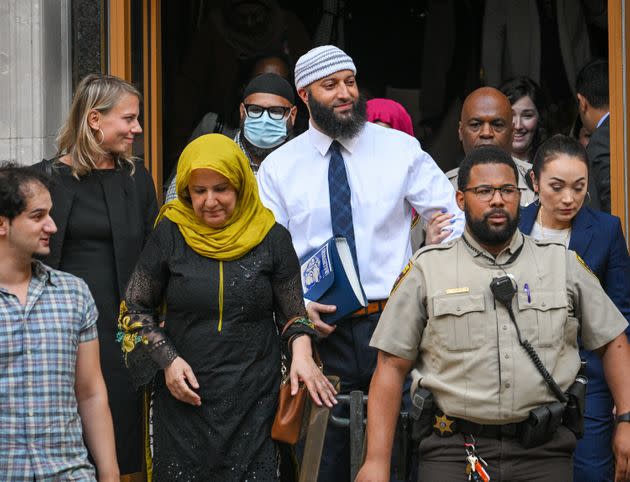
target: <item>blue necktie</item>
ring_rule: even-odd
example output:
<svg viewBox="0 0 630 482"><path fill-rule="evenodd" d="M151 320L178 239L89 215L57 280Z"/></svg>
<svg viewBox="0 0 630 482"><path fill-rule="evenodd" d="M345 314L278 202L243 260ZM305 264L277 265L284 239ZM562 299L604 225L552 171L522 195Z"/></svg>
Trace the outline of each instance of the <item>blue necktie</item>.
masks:
<svg viewBox="0 0 630 482"><path fill-rule="evenodd" d="M331 156L329 165L328 176L331 218L333 235L345 237L349 245L357 271L358 273L358 266L352 215L351 192L347 176L344 160L340 151L340 144L335 139L330 148Z"/></svg>

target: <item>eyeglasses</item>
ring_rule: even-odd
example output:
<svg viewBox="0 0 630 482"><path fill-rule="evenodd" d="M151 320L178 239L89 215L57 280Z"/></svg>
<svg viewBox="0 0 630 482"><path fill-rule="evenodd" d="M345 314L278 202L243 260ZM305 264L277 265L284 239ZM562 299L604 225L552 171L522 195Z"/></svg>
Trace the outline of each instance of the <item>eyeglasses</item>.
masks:
<svg viewBox="0 0 630 482"><path fill-rule="evenodd" d="M254 104L244 104L247 116L253 118L260 118L265 111L267 111L270 118L274 120L280 120L286 117L286 116L290 111L292 107L278 106L265 107Z"/></svg>
<svg viewBox="0 0 630 482"><path fill-rule="evenodd" d="M479 200L484 202L488 202L494 197L495 191L499 191L501 198L505 201L514 201L521 189L514 185L510 184L507 184L499 187L495 187L488 185L483 185L464 189L463 192L472 191Z"/></svg>

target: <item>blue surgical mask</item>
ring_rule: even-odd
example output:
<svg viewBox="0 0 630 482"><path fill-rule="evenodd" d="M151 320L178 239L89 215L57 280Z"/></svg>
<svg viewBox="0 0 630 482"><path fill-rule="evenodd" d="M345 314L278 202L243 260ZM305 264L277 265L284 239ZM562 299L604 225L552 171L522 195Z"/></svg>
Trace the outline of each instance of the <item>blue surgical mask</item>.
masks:
<svg viewBox="0 0 630 482"><path fill-rule="evenodd" d="M287 137L287 133L286 118L275 120L270 118L266 110L259 118L252 118L246 115L244 126L244 137L256 147L265 148L271 148L276 147L283 143Z"/></svg>

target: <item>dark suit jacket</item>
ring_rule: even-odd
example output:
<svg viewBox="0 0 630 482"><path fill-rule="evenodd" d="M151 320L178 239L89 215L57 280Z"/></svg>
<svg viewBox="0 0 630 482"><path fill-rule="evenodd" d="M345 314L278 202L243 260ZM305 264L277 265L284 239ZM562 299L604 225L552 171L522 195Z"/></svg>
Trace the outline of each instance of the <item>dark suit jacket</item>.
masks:
<svg viewBox="0 0 630 482"><path fill-rule="evenodd" d="M157 214L157 202L153 182L142 162L136 162L134 175L122 175L123 185L120 185L120 176L108 176L103 178L103 186L111 225L119 290L119 297L123 298L126 285L147 239L153 228L153 223ZM78 181L65 171L59 171L54 159L41 161L32 167L51 175L53 182L51 189L52 206L51 215L57 226L57 232L52 238L50 244L50 254L42 260L53 268L58 269L60 265L65 234L74 199L72 184Z"/></svg>
<svg viewBox="0 0 630 482"><path fill-rule="evenodd" d="M568 248L576 252L599 279L605 291L626 319L630 321L630 260L619 218L584 206L578 212L572 223L570 243ZM519 227L524 234L530 234L537 216L539 206L535 202L521 210L521 217Z"/></svg>
<svg viewBox="0 0 630 482"><path fill-rule="evenodd" d="M590 171L589 190L591 197L590 207L609 213L611 212L610 175L610 117L607 117L605 121L594 131L590 139L587 149Z"/></svg>

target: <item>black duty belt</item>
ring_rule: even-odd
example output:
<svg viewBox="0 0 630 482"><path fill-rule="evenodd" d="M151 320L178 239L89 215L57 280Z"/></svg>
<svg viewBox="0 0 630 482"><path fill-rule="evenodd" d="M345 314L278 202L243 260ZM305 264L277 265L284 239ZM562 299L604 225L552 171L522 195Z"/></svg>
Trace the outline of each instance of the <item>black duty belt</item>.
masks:
<svg viewBox="0 0 630 482"><path fill-rule="evenodd" d="M433 429L436 434L441 437L449 437L457 433L462 433L468 435L498 439L505 438L515 438L519 435L522 426L525 422L501 424L500 425L480 424L463 419L448 416L439 410L435 415Z"/></svg>

